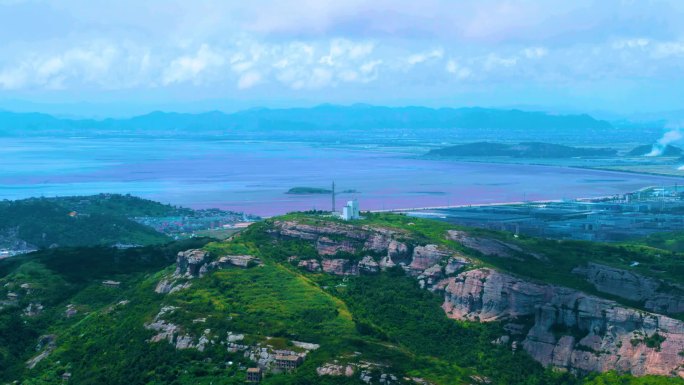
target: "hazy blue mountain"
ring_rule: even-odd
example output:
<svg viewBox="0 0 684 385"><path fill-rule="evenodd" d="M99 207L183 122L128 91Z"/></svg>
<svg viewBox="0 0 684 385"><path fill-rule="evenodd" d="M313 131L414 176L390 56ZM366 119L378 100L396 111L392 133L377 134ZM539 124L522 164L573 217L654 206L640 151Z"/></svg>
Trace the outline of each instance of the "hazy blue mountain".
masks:
<svg viewBox="0 0 684 385"><path fill-rule="evenodd" d="M421 107L405 107L397 108L362 105L344 106L322 105L311 108L269 109L252 109L230 114L217 111L198 114L155 112L127 119L83 120L71 119L59 119L46 114L0 112L0 132L6 134L23 134L47 131L73 130L78 131L139 131L162 130L182 131L261 130L302 130L325 129L393 128L414 129L435 128L555 130L603 130L612 128L610 123L595 119L588 115L554 115L542 112L529 112L517 110L503 110L479 108L446 108L436 109Z"/></svg>

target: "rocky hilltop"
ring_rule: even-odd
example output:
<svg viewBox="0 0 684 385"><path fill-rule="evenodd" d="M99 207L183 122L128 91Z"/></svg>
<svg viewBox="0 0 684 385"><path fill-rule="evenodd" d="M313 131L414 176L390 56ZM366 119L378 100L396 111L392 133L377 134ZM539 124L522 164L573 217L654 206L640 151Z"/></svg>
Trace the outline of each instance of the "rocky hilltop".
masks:
<svg viewBox="0 0 684 385"><path fill-rule="evenodd" d="M649 374L684 377L684 323L662 314L681 312L683 296L676 290L664 293L665 284L655 279L619 269L594 263L575 267L573 273L584 278L600 292L643 303L643 311L571 288L541 283L482 266L475 256L482 255L513 259L527 257L537 260L545 260L546 256L503 241L452 230L444 234L447 243L429 243L409 232L392 228L361 226L322 221L307 224L296 221L275 221L272 236L294 238L312 242L319 254L318 258L296 261L299 267L312 272L320 271L338 275L354 275L374 272L398 266L417 279L421 286L444 296L443 309L450 318L486 322L503 322L507 334L496 341L515 349L523 349L543 365L579 373L616 370L637 375ZM358 261L345 255L362 255Z"/></svg>

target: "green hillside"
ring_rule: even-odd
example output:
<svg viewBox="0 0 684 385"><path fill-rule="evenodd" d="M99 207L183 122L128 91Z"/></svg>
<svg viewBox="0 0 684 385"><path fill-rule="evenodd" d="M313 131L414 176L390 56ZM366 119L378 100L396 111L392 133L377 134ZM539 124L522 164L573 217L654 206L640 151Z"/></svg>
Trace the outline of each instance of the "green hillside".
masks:
<svg viewBox="0 0 684 385"><path fill-rule="evenodd" d="M188 215L192 214L193 210L187 208L177 207L129 195L113 194L99 194L88 196L72 196L52 198L45 199L71 211L76 211L83 214L92 214L111 215L127 217L142 217L147 216L154 217L175 216Z"/></svg>
<svg viewBox="0 0 684 385"><path fill-rule="evenodd" d="M251 347L307 353L304 363L291 373L267 374L262 384L364 384L363 372L376 379L383 375L396 377L396 384L599 385L683 385L684 380L665 377L634 377L609 373L581 377L544 368L523 351L492 343L500 336L503 324L450 320L441 308L442 297L421 287L398 266L376 274L338 276L299 269L294 259L319 258L313 241L273 236L276 221L290 220L319 226L339 221L314 215L295 214L259 222L229 241L208 244L202 239L129 250L101 248L58 248L0 261L0 299L13 292L19 296L16 302L0 300L0 382L30 384L63 384L62 374L70 373L69 384L245 384L245 369L256 364L249 354ZM553 262L541 270L526 272L515 263L472 253L444 238L445 223L387 214L369 215L359 225L402 231L408 242L430 242L459 250L478 261L478 266L495 266L542 279L575 285L565 273L550 274ZM528 249L546 253L554 261L578 257L620 264L642 255L641 250L581 243L547 243L530 239L507 239ZM173 276L175 255L179 251L201 247L208 252L206 264L224 255L250 255L260 260L244 267L230 266L206 271L201 277ZM353 366L355 375L321 375L316 371L327 365ZM166 294L154 292L163 279L181 289ZM44 358L30 369L26 362L48 351ZM190 348L179 348L183 336L192 336ZM117 288L103 286L103 279L121 282ZM31 304L41 304L42 311L27 314ZM360 255L339 253L336 257L358 260ZM231 351L231 344L250 346L248 350ZM173 340L162 334L172 324ZM320 345L309 350L301 342ZM488 232L492 236L506 239L503 234ZM676 258L663 262L677 266ZM577 252L563 257L570 249ZM68 316L69 308L77 311Z"/></svg>
<svg viewBox="0 0 684 385"><path fill-rule="evenodd" d="M113 214L112 206L102 205L103 209L94 209L95 204L88 205L88 209L83 212L76 211L63 201L55 201L55 199L28 199L15 201L0 201L0 236L0 248L4 247L11 248L16 244L27 244L27 248L34 248L38 249L59 246L73 246L108 245L117 243L146 245L167 242L169 238L153 229L135 222L120 214Z"/></svg>

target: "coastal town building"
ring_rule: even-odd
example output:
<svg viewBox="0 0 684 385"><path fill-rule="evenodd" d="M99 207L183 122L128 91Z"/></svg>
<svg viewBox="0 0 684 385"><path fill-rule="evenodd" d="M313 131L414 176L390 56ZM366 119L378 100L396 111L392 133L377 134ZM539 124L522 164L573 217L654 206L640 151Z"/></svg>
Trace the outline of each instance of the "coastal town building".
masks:
<svg viewBox="0 0 684 385"><path fill-rule="evenodd" d="M101 283L106 287L113 288L119 288L120 286L120 282L111 280L106 280Z"/></svg>

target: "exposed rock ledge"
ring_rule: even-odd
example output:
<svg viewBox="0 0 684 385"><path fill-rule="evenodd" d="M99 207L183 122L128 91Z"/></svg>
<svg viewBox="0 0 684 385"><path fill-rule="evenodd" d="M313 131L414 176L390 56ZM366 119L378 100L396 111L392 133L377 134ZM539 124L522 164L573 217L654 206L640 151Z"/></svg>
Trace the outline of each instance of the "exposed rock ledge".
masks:
<svg viewBox="0 0 684 385"><path fill-rule="evenodd" d="M585 266L575 268L572 272L585 277L598 291L642 303L645 309L659 313L676 314L684 312L684 290L680 287L669 285L658 279L649 277L630 271L600 264L590 262Z"/></svg>
<svg viewBox="0 0 684 385"><path fill-rule="evenodd" d="M155 292L162 294L166 294L189 288L191 285L190 280L197 277L202 277L211 271L232 266L244 268L247 268L253 265L260 265L261 261L256 257L249 255L230 255L222 256L214 261L210 261L209 253L203 250L197 249L189 249L191 250L181 251L177 255L175 272L170 277L166 277L159 282L155 288Z"/></svg>
<svg viewBox="0 0 684 385"><path fill-rule="evenodd" d="M684 348L684 323L668 317L624 307L614 302L589 295L569 288L531 283L491 269L484 268L465 272L442 281L435 286L445 292L444 309L451 318L485 321L512 320L521 317L534 317L534 324L524 336L522 345L529 354L544 365L567 369L578 372L617 370L634 374L677 375L684 378L684 357L680 355ZM659 347L654 343L651 348L643 341L657 334L665 338Z"/></svg>

